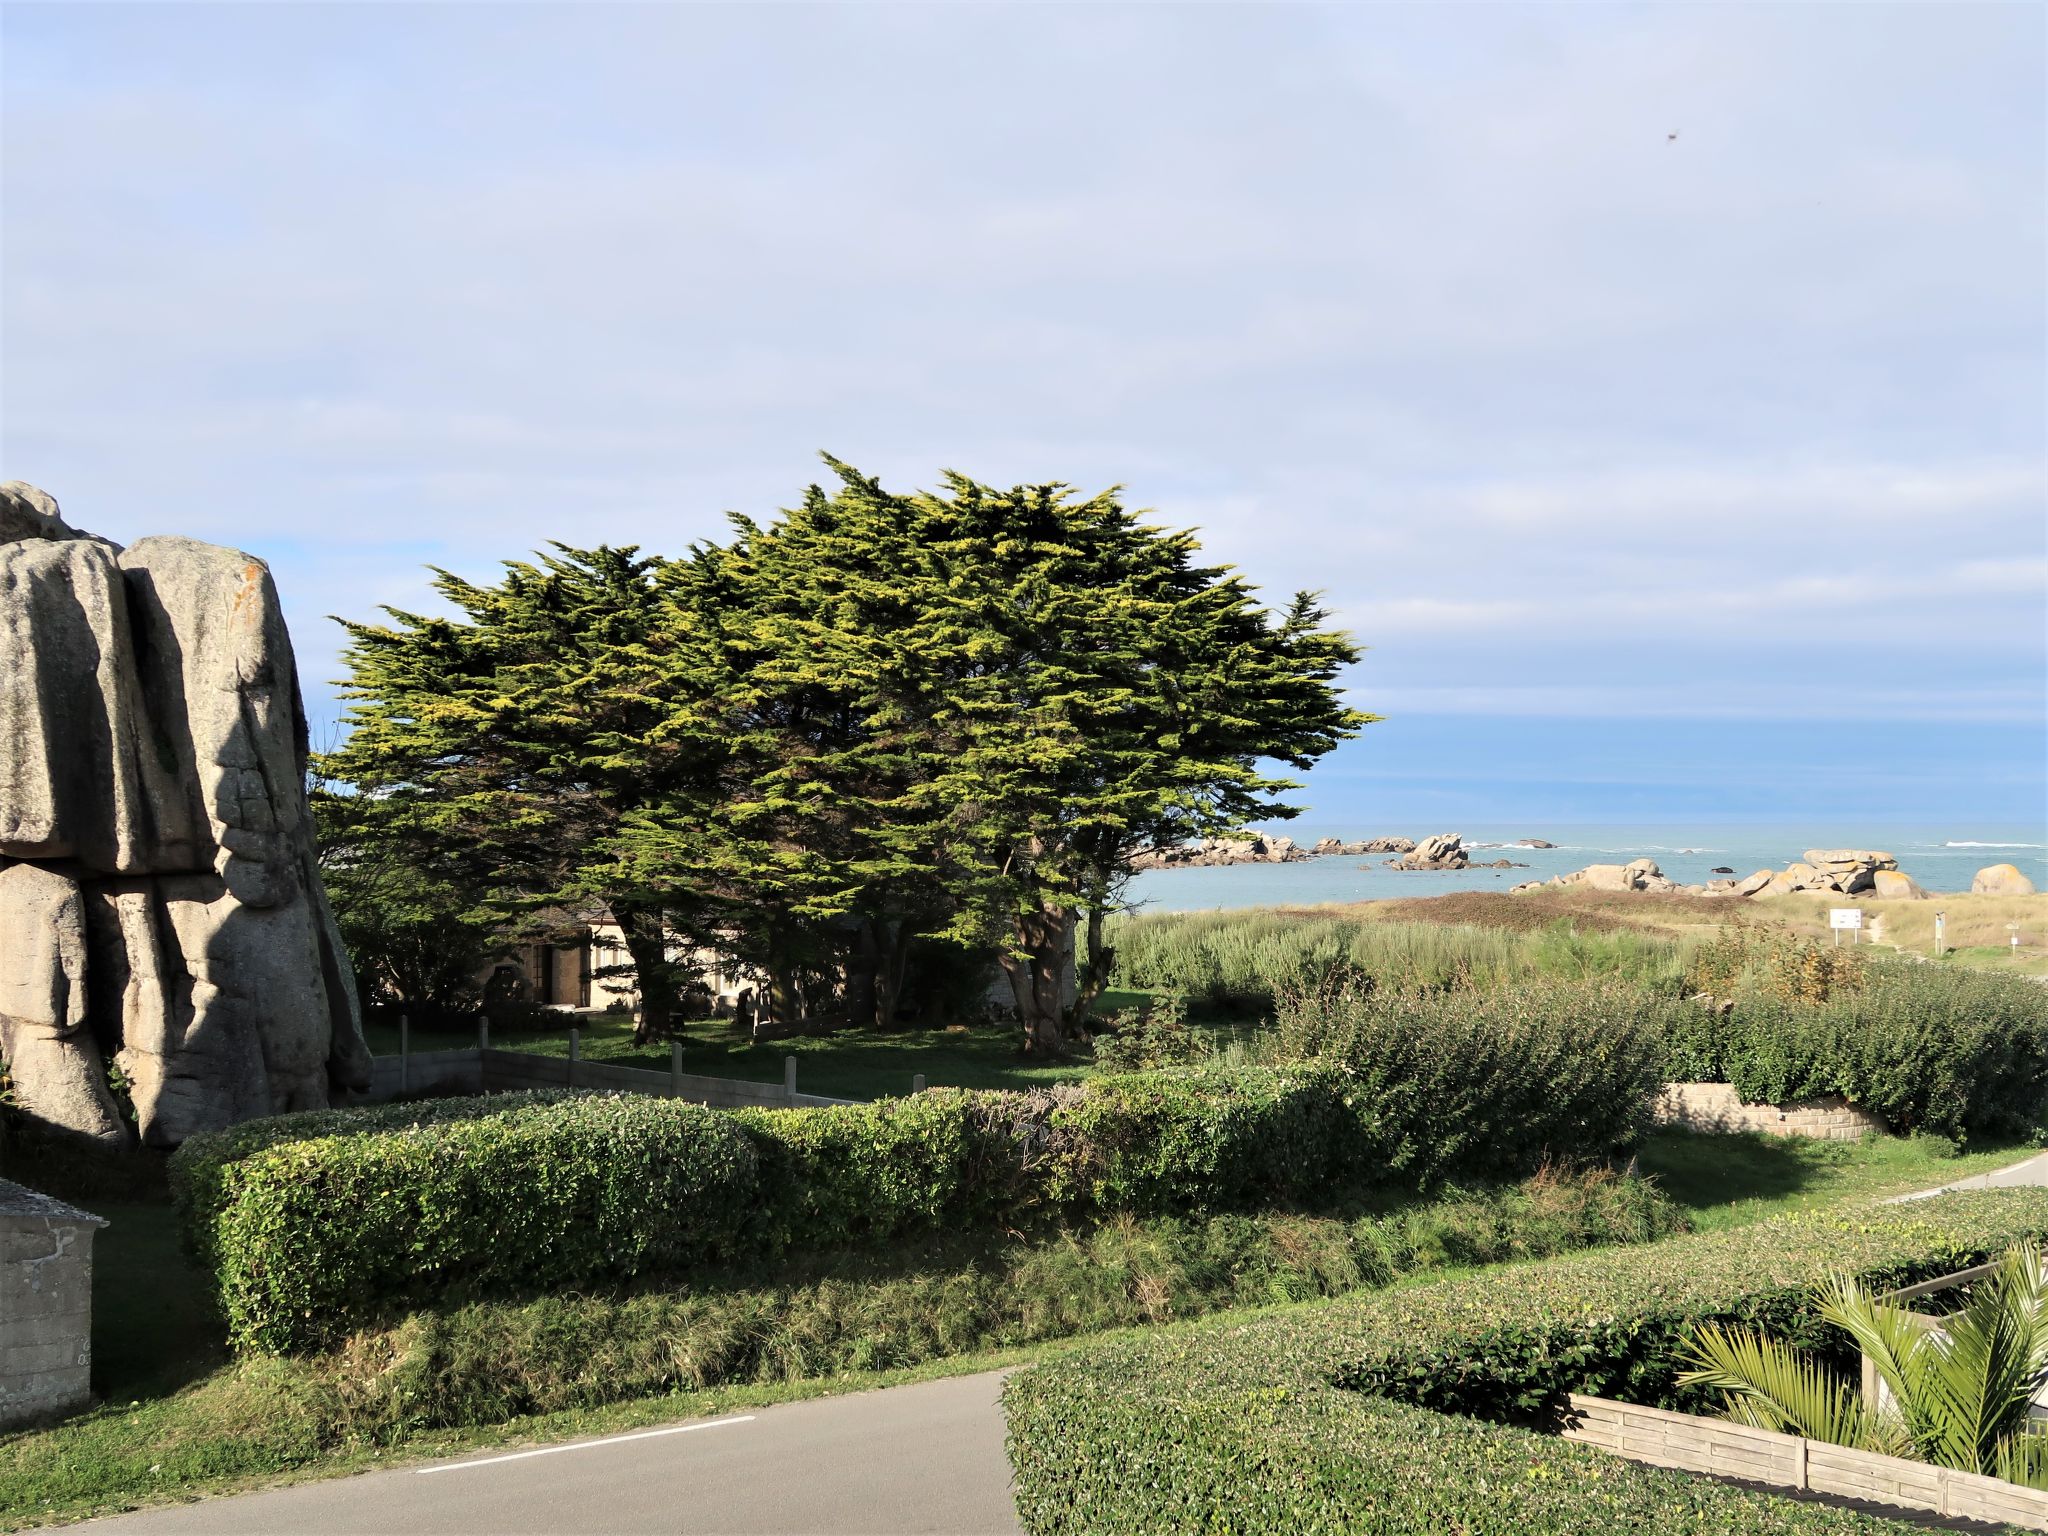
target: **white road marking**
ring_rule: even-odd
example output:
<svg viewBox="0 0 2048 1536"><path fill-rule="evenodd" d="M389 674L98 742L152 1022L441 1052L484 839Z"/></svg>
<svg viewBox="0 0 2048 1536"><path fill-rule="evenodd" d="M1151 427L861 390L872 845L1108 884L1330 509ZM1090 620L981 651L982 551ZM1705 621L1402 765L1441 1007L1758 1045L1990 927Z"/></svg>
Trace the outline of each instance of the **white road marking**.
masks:
<svg viewBox="0 0 2048 1536"><path fill-rule="evenodd" d="M473 1460L450 1463L416 1469L416 1475L429 1475L448 1471L475 1468L524 1459L750 1422L755 1419L756 1415L744 1415L700 1423L625 1434L600 1439Z"/></svg>

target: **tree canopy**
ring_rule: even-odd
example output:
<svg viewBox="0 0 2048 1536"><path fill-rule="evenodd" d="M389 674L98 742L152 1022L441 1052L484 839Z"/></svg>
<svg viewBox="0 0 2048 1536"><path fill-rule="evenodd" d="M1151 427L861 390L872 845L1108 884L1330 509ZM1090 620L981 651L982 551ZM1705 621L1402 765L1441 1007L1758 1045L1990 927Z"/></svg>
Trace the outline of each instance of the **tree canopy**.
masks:
<svg viewBox="0 0 2048 1536"><path fill-rule="evenodd" d="M350 625L351 735L329 769L364 793L405 797L413 821L446 842L507 913L601 906L625 929L648 1009L642 1028L659 1033L674 979L663 932L724 952L763 975L772 1018L889 1021L921 953L992 954L1008 976L1030 1051L1066 1052L1111 970L1100 932L1136 849L1294 815L1279 768L1303 769L1372 719L1342 702L1335 680L1358 653L1306 593L1271 613L1235 571L1201 563L1195 536L1144 522L1111 491L1089 496L1057 483L998 489L949 473L937 491L902 495L831 459L835 480L771 521L734 518L732 537L673 558L561 546L484 587L438 571L436 585L458 616Z"/></svg>

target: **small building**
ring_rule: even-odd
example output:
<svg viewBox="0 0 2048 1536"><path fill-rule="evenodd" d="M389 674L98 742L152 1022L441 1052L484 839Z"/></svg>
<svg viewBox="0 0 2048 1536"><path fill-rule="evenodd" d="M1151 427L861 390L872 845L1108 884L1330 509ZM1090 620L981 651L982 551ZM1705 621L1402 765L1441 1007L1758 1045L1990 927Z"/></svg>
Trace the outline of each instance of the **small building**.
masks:
<svg viewBox="0 0 2048 1536"><path fill-rule="evenodd" d="M90 1401L92 1249L95 1233L106 1221L23 1186L0 1180L0 1431L33 1421L56 1418L85 1406Z"/></svg>

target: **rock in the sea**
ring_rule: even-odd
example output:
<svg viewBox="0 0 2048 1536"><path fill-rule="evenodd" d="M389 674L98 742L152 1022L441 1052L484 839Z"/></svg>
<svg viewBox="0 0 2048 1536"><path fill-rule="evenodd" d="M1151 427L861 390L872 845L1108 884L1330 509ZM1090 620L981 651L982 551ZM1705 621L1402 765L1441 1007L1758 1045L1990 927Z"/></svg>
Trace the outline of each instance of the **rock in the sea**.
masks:
<svg viewBox="0 0 2048 1536"><path fill-rule="evenodd" d="M1459 833L1443 833L1426 837L1395 861L1393 867L1405 870L1449 870L1466 868L1471 863Z"/></svg>
<svg viewBox="0 0 2048 1536"><path fill-rule="evenodd" d="M350 974L317 873L304 794L306 736L288 635L267 569L249 555L181 538L147 538L126 551L68 528L44 494L15 484L0 489L0 670L12 686L0 690L0 856L17 860L0 872L0 1027L19 1098L41 1120L107 1140L128 1135L108 1097L102 1048L113 1053L129 1084L142 1137L160 1147L253 1116L326 1105L333 1090L366 1085L369 1065ZM35 926L46 942L15 940Z"/></svg>
<svg viewBox="0 0 2048 1536"><path fill-rule="evenodd" d="M2037 891L2032 881L2011 863L2002 863L1980 869L1973 878L1971 890L1973 894L2011 897L2033 895Z"/></svg>
<svg viewBox="0 0 2048 1536"><path fill-rule="evenodd" d="M1543 850L1554 849L1556 845L1545 840L1532 838L1519 840L1509 846L1517 848L1535 850Z"/></svg>
<svg viewBox="0 0 2048 1536"><path fill-rule="evenodd" d="M1716 876L1732 876L1736 873L1732 867L1720 866L1716 866L1709 873Z"/></svg>
<svg viewBox="0 0 2048 1536"><path fill-rule="evenodd" d="M1298 862L1314 856L1287 837L1256 837L1203 839L1167 848L1142 850L1131 858L1130 867L1135 870L1177 867L1213 867L1255 863Z"/></svg>

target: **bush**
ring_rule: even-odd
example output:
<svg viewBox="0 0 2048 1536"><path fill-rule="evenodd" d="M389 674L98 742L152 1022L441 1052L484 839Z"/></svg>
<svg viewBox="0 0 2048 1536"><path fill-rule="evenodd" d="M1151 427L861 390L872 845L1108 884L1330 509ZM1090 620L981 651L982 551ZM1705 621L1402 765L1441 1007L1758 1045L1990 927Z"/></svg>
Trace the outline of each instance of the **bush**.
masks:
<svg viewBox="0 0 2048 1536"><path fill-rule="evenodd" d="M1662 937L1637 933L1583 934L1564 919L1539 933L1519 934L1477 925L1380 922L1343 914L1256 910L1129 917L1113 920L1109 932L1119 985L1181 994L1190 1000L1241 1012L1263 1011L1284 993L1316 990L1343 976L1371 989L1394 992L1491 990L1532 978L1616 977L1664 992L1676 992L1682 971L1679 945Z"/></svg>
<svg viewBox="0 0 2048 1536"><path fill-rule="evenodd" d="M1112 1016L1094 1040L1094 1065L1104 1072L1128 1072L1201 1063L1216 1054L1211 1038L1188 1027L1185 1003L1177 994L1166 994L1135 1010L1121 1010Z"/></svg>
<svg viewBox="0 0 2048 1536"><path fill-rule="evenodd" d="M1031 1532L1457 1531L1522 1536L1578 1532L1646 1536L1677 1530L1802 1533L1901 1530L1907 1527L1630 1463L1523 1428L1433 1411L1445 1409L1546 1422L1567 1390L1690 1407L1675 1387L1678 1342L1693 1323L1710 1319L1761 1321L1802 1340L1817 1336L1808 1287L1830 1267L1845 1267L1882 1286L1946 1273L2048 1230L2048 1192L2027 1189L1784 1219L1742 1230L1676 1238L1644 1248L1587 1254L1258 1317L1094 1345L1010 1378L1004 1393L1019 1512Z"/></svg>
<svg viewBox="0 0 2048 1536"><path fill-rule="evenodd" d="M400 1304L521 1287L544 1288L683 1268L728 1254L753 1209L757 1181L755 1148L732 1121L700 1106L659 1099L582 1097L476 1113L410 1105L414 1120L398 1127L391 1109L369 1113L374 1129L333 1135L339 1125L255 1126L189 1142L173 1159L174 1184L193 1244L211 1269L234 1347L279 1351L315 1343Z"/></svg>
<svg viewBox="0 0 2048 1536"><path fill-rule="evenodd" d="M1673 1079L1731 1082L1745 1101L1780 1103L1837 1095L1880 1116L1901 1135L1925 1131L1955 1139L2023 1137L2040 1124L2048 1101L2048 994L2027 978L1922 965L1870 963L1858 987L1837 989L1821 1004L1803 1004L1768 995L1745 996L1726 1016L1695 1009L1673 1019L1669 1068Z"/></svg>
<svg viewBox="0 0 2048 1536"><path fill-rule="evenodd" d="M1527 1174L1550 1156L1597 1159L1630 1138L1652 1085L1628 1047L1564 1036L1558 1048L1580 1052L1571 1071L1495 1009L1461 1035L1445 1015L1434 1049L1488 1053L1474 1065L1434 1058L1424 1090L1396 1079L1392 1050L1311 1063L1116 1074L1040 1092L939 1090L862 1105L717 1113L656 1098L505 1097L297 1115L195 1139L172 1159L176 1189L193 1245L212 1272L237 1348L299 1348L402 1303L690 1269L786 1252L884 1244L942 1231L962 1234L1119 1213L1200 1213L1287 1204L1325 1208L1350 1192Z"/></svg>
<svg viewBox="0 0 2048 1536"><path fill-rule="evenodd" d="M1376 1125L1375 1146L1389 1168L1425 1182L1451 1174L1474 1177L1533 1166L1547 1156L1604 1153L1632 1141L1648 1102L1662 1082L1667 1020L1687 1005L1618 981L1573 984L1539 980L1497 993L1392 995L1341 984L1283 998L1267 1049L1276 1059L1318 1060L1342 1071Z"/></svg>

